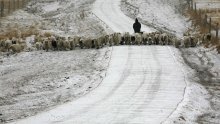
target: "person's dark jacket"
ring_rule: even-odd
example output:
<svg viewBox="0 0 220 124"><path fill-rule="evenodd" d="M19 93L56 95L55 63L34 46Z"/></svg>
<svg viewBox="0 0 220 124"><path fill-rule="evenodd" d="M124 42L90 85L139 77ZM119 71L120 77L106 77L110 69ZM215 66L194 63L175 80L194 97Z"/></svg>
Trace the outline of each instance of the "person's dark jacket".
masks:
<svg viewBox="0 0 220 124"><path fill-rule="evenodd" d="M135 33L140 33L141 28L141 24L139 23L137 17L134 24L133 23L133 28Z"/></svg>

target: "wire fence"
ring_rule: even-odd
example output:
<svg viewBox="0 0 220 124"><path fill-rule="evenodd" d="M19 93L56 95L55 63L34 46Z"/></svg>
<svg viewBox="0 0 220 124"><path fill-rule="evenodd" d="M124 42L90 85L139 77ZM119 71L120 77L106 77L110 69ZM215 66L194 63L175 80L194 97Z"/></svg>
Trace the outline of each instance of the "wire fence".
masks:
<svg viewBox="0 0 220 124"><path fill-rule="evenodd" d="M24 7L28 4L28 2L32 1L30 0L0 0L0 17L4 17L10 14L15 11Z"/></svg>
<svg viewBox="0 0 220 124"><path fill-rule="evenodd" d="M220 1L208 1L191 0L187 0L190 10L193 12L199 22L202 26L207 28L209 32L210 33L215 34L216 38L220 37L219 36L219 32L220 28L219 29L220 17Z"/></svg>

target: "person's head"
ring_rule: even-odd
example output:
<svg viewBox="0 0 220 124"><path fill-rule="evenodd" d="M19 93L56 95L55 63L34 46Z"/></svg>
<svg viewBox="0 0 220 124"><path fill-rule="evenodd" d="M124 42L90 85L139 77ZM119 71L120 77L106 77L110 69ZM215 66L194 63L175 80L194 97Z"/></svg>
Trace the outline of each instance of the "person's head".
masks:
<svg viewBox="0 0 220 124"><path fill-rule="evenodd" d="M135 20L136 24L138 21L137 17Z"/></svg>

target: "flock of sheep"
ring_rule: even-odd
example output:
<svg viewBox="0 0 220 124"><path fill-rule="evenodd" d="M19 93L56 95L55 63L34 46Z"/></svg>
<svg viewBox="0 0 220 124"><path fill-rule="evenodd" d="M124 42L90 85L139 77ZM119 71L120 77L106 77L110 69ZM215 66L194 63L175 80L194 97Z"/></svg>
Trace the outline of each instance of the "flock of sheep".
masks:
<svg viewBox="0 0 220 124"><path fill-rule="evenodd" d="M131 34L127 32L123 33L115 33L107 35L102 36L97 38L88 38L76 36L72 37L63 37L55 35L47 36L48 37L40 35L36 36L32 45L32 46L38 50L47 50L45 51L54 50L73 50L77 47L84 49L96 48L97 49L101 48L107 45L109 46L128 45L173 45L177 48L182 47L188 48L189 47L194 47L198 44L199 38L190 35L188 36L184 36L182 40L178 39L174 36L169 35L165 33L157 32L147 33L145 32L141 33L137 33ZM3 51L10 51L14 52L14 53L23 51L27 47L25 39L17 38L8 38L6 39L0 39L0 50ZM206 41L211 39L211 35L207 34L202 36L203 41L206 40Z"/></svg>

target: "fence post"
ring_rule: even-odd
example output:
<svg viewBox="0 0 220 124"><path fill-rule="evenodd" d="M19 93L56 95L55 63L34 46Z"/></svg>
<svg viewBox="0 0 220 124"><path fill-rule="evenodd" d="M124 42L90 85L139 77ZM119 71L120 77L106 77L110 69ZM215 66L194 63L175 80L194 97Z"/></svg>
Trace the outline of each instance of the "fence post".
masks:
<svg viewBox="0 0 220 124"><path fill-rule="evenodd" d="M210 16L210 18L209 21L210 19L209 24L209 33L211 33L211 26L212 20Z"/></svg>
<svg viewBox="0 0 220 124"><path fill-rule="evenodd" d="M195 13L197 13L197 6L195 1L194 7L195 5L194 10L195 8Z"/></svg>
<svg viewBox="0 0 220 124"><path fill-rule="evenodd" d="M17 9L20 9L20 4L19 0L17 0Z"/></svg>
<svg viewBox="0 0 220 124"><path fill-rule="evenodd" d="M216 26L216 39L218 39L218 35L219 27L219 23L217 23Z"/></svg>
<svg viewBox="0 0 220 124"><path fill-rule="evenodd" d="M11 0L8 0L8 14L10 14L11 10Z"/></svg>
<svg viewBox="0 0 220 124"><path fill-rule="evenodd" d="M16 9L16 4L15 0L13 0L13 11L17 10Z"/></svg>
<svg viewBox="0 0 220 124"><path fill-rule="evenodd" d="M205 28L207 25L207 14L205 14L204 22Z"/></svg>
<svg viewBox="0 0 220 124"><path fill-rule="evenodd" d="M1 1L1 17L5 16L4 15L4 1Z"/></svg>
<svg viewBox="0 0 220 124"><path fill-rule="evenodd" d="M25 4L25 0L22 0L22 8L24 8Z"/></svg>

